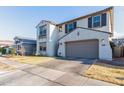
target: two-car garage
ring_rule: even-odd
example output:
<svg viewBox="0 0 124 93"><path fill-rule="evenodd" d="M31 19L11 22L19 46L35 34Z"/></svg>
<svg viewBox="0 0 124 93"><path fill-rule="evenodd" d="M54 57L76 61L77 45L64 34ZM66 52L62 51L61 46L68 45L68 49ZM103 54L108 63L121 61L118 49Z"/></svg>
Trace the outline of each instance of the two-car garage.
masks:
<svg viewBox="0 0 124 93"><path fill-rule="evenodd" d="M66 42L65 44L66 50L65 51L67 52L65 53L67 58L87 58L96 59L100 57L98 57L99 55L99 41L95 39L96 40L90 40L76 41Z"/></svg>
<svg viewBox="0 0 124 93"><path fill-rule="evenodd" d="M80 28L76 30L67 35L59 40L58 51L58 53L57 51L58 56L66 58L74 58L79 59L77 58L84 59L82 58L87 59L99 59L112 60L112 50L110 44L110 40L109 42L110 33L108 32L103 31L99 31L87 29L80 29Z"/></svg>

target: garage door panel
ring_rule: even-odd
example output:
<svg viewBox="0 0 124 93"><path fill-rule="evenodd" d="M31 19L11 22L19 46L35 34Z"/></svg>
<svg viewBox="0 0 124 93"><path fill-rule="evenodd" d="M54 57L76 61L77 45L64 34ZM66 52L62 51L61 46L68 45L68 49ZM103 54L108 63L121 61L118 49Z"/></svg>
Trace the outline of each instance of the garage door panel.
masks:
<svg viewBox="0 0 124 93"><path fill-rule="evenodd" d="M98 40L86 40L88 41L83 41L71 42L67 42L66 45L66 57L73 58L98 58Z"/></svg>

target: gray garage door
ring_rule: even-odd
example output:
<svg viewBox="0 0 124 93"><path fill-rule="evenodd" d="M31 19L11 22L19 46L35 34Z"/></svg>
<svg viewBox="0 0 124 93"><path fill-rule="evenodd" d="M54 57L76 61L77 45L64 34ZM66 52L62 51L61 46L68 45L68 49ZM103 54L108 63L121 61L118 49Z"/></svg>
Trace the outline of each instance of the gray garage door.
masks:
<svg viewBox="0 0 124 93"><path fill-rule="evenodd" d="M99 46L98 41L99 40L86 40L84 41L80 41L70 42L66 42L66 57L71 58L98 58L98 50L99 52L98 48L99 50L98 44Z"/></svg>

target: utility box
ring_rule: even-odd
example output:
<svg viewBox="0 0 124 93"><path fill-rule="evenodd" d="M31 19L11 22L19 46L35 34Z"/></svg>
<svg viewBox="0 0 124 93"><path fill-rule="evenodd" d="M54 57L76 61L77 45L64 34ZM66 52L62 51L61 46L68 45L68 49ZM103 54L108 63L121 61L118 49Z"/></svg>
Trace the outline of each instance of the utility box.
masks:
<svg viewBox="0 0 124 93"><path fill-rule="evenodd" d="M122 55L121 49L122 51L121 47L114 47L114 57L121 57Z"/></svg>
<svg viewBox="0 0 124 93"><path fill-rule="evenodd" d="M113 54L114 52L113 56L116 57L124 57L124 46L120 46L122 47L114 47L114 51Z"/></svg>

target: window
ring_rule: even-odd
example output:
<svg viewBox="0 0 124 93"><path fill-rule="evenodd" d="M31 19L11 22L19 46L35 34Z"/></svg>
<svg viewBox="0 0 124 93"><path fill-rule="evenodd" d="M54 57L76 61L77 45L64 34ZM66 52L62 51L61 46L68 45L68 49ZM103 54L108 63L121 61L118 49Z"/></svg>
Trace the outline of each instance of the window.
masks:
<svg viewBox="0 0 124 93"><path fill-rule="evenodd" d="M106 26L107 24L107 14L106 13L102 13L102 14L96 16L90 17L88 19L88 28L99 27Z"/></svg>
<svg viewBox="0 0 124 93"><path fill-rule="evenodd" d="M74 29L74 25L72 24L68 24L67 30L68 29L70 31L72 31Z"/></svg>
<svg viewBox="0 0 124 93"><path fill-rule="evenodd" d="M46 51L46 47L43 47L43 51Z"/></svg>
<svg viewBox="0 0 124 93"><path fill-rule="evenodd" d="M40 51L42 51L42 46L40 46Z"/></svg>
<svg viewBox="0 0 124 93"><path fill-rule="evenodd" d="M71 23L67 24L65 26L65 33L69 33L70 32L76 28L76 22Z"/></svg>
<svg viewBox="0 0 124 93"><path fill-rule="evenodd" d="M46 47L40 46L40 51L46 51Z"/></svg>
<svg viewBox="0 0 124 93"><path fill-rule="evenodd" d="M102 23L101 24L102 26L106 26L106 23L107 17L106 13L103 13L101 19Z"/></svg>
<svg viewBox="0 0 124 93"><path fill-rule="evenodd" d="M46 25L42 26L40 26L39 29L39 35L42 36L46 36Z"/></svg>
<svg viewBox="0 0 124 93"><path fill-rule="evenodd" d="M17 44L21 42L18 40L14 42L16 43L14 44Z"/></svg>
<svg viewBox="0 0 124 93"><path fill-rule="evenodd" d="M39 43L40 47L39 46L40 50L41 51L46 51L46 42L41 42Z"/></svg>
<svg viewBox="0 0 124 93"><path fill-rule="evenodd" d="M88 19L88 28L92 28L92 17L91 17L89 18Z"/></svg>
<svg viewBox="0 0 124 93"><path fill-rule="evenodd" d="M93 27L100 27L100 15L96 16L94 16L93 19Z"/></svg>
<svg viewBox="0 0 124 93"><path fill-rule="evenodd" d="M59 26L59 32L62 32L62 26Z"/></svg>

